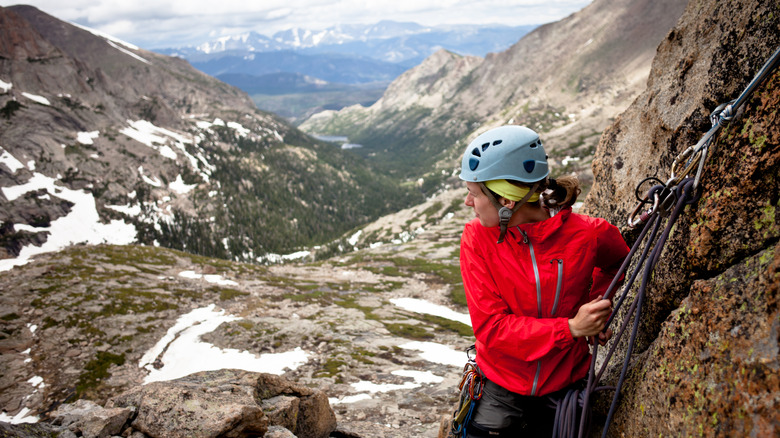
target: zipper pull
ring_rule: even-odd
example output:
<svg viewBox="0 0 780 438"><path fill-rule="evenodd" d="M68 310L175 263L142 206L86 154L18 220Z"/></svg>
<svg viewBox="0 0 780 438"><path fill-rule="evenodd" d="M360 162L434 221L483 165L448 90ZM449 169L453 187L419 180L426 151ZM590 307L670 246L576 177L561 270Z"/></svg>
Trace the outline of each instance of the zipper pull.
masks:
<svg viewBox="0 0 780 438"><path fill-rule="evenodd" d="M528 244L529 242L529 240L527 234L522 230L518 227L518 231L520 232L523 237L523 243Z"/></svg>

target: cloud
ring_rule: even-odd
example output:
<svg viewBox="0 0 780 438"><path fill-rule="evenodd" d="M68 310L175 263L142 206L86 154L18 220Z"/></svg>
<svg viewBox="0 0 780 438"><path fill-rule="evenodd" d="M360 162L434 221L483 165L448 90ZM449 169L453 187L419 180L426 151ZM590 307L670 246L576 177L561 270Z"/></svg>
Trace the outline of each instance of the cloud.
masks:
<svg viewBox="0 0 780 438"><path fill-rule="evenodd" d="M145 48L172 47L202 43L213 35L225 35L253 31L268 35L295 27L317 30L340 24L370 24L386 19L398 21L411 21L426 25L455 24L504 24L509 25L540 24L557 20L586 6L592 0L373 0L369 2L362 0L268 0L249 2L242 0L139 0L132 1L117 0L26 0L26 4L32 5L58 18L94 28ZM7 6L13 2L0 0L0 5Z"/></svg>

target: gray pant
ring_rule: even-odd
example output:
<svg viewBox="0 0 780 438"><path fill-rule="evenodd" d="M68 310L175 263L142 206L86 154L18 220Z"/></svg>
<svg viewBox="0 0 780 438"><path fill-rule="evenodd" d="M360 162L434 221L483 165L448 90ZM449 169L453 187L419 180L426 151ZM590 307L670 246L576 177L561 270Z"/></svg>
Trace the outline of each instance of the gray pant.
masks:
<svg viewBox="0 0 780 438"><path fill-rule="evenodd" d="M538 397L521 395L510 391L490 381L486 381L482 397L477 403L470 423L467 427L467 437L551 437L555 419L555 409L547 396Z"/></svg>

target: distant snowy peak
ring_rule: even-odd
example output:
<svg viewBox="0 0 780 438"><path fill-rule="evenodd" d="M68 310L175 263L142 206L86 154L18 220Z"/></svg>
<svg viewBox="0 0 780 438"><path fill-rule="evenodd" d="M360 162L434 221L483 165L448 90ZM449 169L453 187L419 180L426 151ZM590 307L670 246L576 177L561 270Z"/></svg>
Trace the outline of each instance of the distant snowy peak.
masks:
<svg viewBox="0 0 780 438"><path fill-rule="evenodd" d="M255 32L250 32L239 35L224 36L217 39L217 40L204 43L196 47L197 51L205 54L209 54L230 51L248 51L253 52L257 51L261 52L265 51L282 50L288 47L279 44L270 38Z"/></svg>
<svg viewBox="0 0 780 438"><path fill-rule="evenodd" d="M314 30L295 28L277 32L271 38L255 32L220 37L216 40L204 43L194 48L200 53L209 54L230 51L241 51L260 52L280 50L294 50L344 44L352 42L364 42L372 40L381 40L430 33L437 30L444 31L452 30L453 26L427 27L414 23L387 21L382 21L378 23L367 25L360 24L346 25L336 25L323 30Z"/></svg>

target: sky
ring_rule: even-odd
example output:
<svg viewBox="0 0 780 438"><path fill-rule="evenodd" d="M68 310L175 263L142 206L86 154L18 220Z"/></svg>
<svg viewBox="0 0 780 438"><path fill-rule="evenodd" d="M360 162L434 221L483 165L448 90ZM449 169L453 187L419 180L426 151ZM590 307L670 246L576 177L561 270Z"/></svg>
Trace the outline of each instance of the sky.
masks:
<svg viewBox="0 0 780 438"><path fill-rule="evenodd" d="M169 48L195 45L221 37L253 31L269 36L276 32L293 28L320 30L339 24L372 24L385 19L396 21L414 22L429 26L448 24L500 24L512 26L553 22L565 17L589 4L592 0L248 0L40 0L14 1L0 0L0 6L23 4L32 5L55 17L101 31L146 49Z"/></svg>

